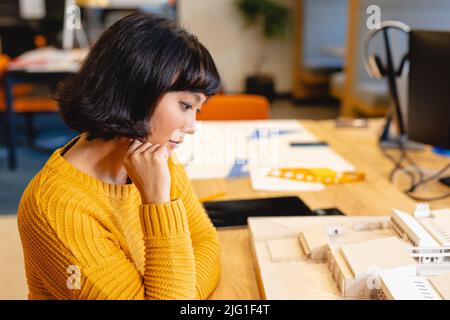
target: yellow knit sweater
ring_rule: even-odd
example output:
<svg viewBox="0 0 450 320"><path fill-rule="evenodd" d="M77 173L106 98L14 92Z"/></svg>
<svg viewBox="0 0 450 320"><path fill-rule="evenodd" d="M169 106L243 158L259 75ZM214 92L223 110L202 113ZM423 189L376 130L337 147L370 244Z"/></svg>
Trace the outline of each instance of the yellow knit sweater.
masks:
<svg viewBox="0 0 450 320"><path fill-rule="evenodd" d="M32 180L24 192L18 209L18 225L24 253L25 266L30 299L204 299L213 291L220 276L220 244L216 231L193 191L183 166L172 159L168 160L172 179L171 202L159 204L142 204L139 192L134 184L116 185L103 182L80 171L62 157L62 153L77 141L78 136L62 148L55 151L43 168Z"/></svg>

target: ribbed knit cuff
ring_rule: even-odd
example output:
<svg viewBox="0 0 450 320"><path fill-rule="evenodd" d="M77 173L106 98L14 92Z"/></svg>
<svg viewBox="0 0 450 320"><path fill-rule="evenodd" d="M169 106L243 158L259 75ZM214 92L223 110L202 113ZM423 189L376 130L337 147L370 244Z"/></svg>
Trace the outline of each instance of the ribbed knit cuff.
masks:
<svg viewBox="0 0 450 320"><path fill-rule="evenodd" d="M145 204L140 206L140 217L141 225L144 235L149 237L168 236L182 234L189 230L186 212L182 200L174 200L166 203L156 204Z"/></svg>

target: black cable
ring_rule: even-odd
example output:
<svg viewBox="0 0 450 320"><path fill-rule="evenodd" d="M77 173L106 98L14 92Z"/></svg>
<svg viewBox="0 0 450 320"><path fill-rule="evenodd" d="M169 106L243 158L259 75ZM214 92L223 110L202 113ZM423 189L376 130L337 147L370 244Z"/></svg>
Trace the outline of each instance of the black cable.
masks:
<svg viewBox="0 0 450 320"><path fill-rule="evenodd" d="M434 197L427 198L423 197L416 196L410 193L415 192L418 187L438 178L445 172L450 168L450 162L436 172L427 178L424 177L424 173L412 158L408 154L404 148L403 144L399 142L400 156L397 160L385 150L385 148L381 147L382 152L384 156L394 163L394 168L390 171L389 175L389 179L392 184L393 182L393 178L396 172L402 169L410 178L410 187L403 192L416 201L425 201L427 202L445 199L445 198L450 197L450 193ZM414 168L419 177L419 179L416 183L414 173L406 169L402 164L405 159Z"/></svg>
<svg viewBox="0 0 450 320"><path fill-rule="evenodd" d="M417 183L413 182L408 190L412 192L415 191L416 187L422 183L424 179L424 173L414 160L409 156L404 147L403 143L399 142L399 147L401 151L402 156L408 161L411 166L415 169L419 176L419 180Z"/></svg>
<svg viewBox="0 0 450 320"><path fill-rule="evenodd" d="M407 193L408 196L414 200L419 201L428 202L445 199L445 198L450 197L450 193L445 194L440 196L429 198L418 197Z"/></svg>
<svg viewBox="0 0 450 320"><path fill-rule="evenodd" d="M429 177L421 181L414 186L409 189L415 190L418 186L419 186L424 184L435 179L437 179L445 172L450 168L450 163L448 163L448 164ZM428 202L433 201L445 199L445 198L450 197L450 193L449 193L439 196L428 198L419 197L411 194L411 193L415 191L411 191L407 190L406 194L413 199L419 201L424 201Z"/></svg>
<svg viewBox="0 0 450 320"><path fill-rule="evenodd" d="M400 159L396 160L389 154L381 144L380 147L385 157L389 158L393 162L395 166L389 174L389 179L392 184L393 178L398 169L405 169L404 172L408 174L413 182L409 185L415 185L415 179L412 172L408 170L403 166L401 164L405 158L409 163L417 172L419 176L419 182L424 179L424 173L413 159L409 156L404 147L403 142L400 137L397 141L398 147L400 151ZM379 135L382 135L384 128L383 128Z"/></svg>
<svg viewBox="0 0 450 320"><path fill-rule="evenodd" d="M418 187L430 181L437 179L442 175L449 169L450 169L450 163L449 163L435 173L430 176L427 178L420 181L414 185L411 189L415 190ZM410 191L413 192L415 191Z"/></svg>
<svg viewBox="0 0 450 320"><path fill-rule="evenodd" d="M401 154L399 159L395 159L393 156L386 152L385 148L381 147L382 152L385 157L386 157L394 163L394 167L390 172L388 176L391 183L393 183L393 178L396 172L401 169L407 169L402 166L402 163L404 159L404 154ZM410 177L410 185L414 185L416 182L415 183L415 178L412 172L411 172L407 170L403 171Z"/></svg>

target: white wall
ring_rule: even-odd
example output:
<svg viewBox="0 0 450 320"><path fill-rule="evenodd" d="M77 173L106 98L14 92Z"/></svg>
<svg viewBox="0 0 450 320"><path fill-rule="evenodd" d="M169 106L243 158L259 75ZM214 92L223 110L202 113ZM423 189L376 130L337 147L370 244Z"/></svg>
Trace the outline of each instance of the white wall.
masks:
<svg viewBox="0 0 450 320"><path fill-rule="evenodd" d="M241 92L245 90L245 76L254 73L256 60L260 57L259 53L263 50L269 53L268 59L262 71L272 73L276 82L276 91L280 93L290 92L292 90L293 66L293 40L292 33L284 40L275 40L265 44L261 31L254 27L245 28L244 20L235 8L232 0L179 0L178 14L181 25L196 35L203 44L207 47L214 59L221 75L227 92ZM294 17L294 1L290 0L281 1L291 8L291 22Z"/></svg>

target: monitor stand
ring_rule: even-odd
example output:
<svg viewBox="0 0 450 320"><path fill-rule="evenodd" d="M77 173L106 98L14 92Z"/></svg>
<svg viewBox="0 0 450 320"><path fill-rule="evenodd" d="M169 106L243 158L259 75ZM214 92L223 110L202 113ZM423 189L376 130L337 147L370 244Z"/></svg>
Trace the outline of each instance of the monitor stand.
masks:
<svg viewBox="0 0 450 320"><path fill-rule="evenodd" d="M380 144L383 148L394 149L400 149L400 144L404 150L408 150L419 151L424 149L424 145L420 143L412 141L407 139L406 136L397 136L395 137L390 137L387 139L380 139Z"/></svg>
<svg viewBox="0 0 450 320"><path fill-rule="evenodd" d="M424 144L408 140L406 135L404 133L403 135L391 136L389 132L392 119L392 117L388 115L380 137L379 142L381 147L391 149L400 149L400 145L404 150L412 150L419 151L424 149Z"/></svg>

